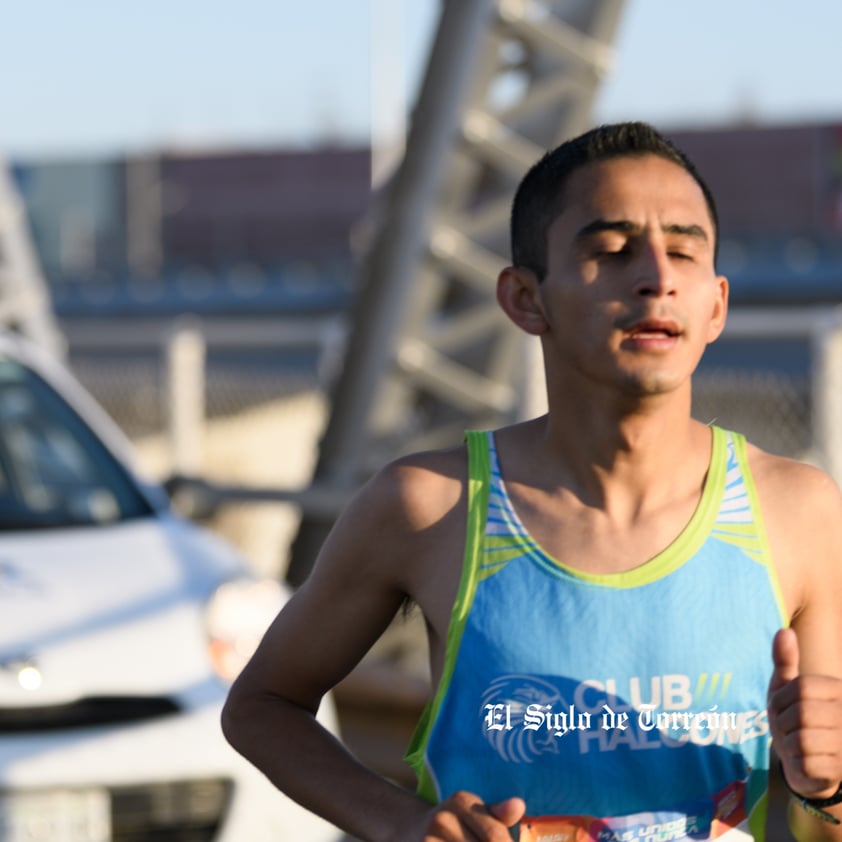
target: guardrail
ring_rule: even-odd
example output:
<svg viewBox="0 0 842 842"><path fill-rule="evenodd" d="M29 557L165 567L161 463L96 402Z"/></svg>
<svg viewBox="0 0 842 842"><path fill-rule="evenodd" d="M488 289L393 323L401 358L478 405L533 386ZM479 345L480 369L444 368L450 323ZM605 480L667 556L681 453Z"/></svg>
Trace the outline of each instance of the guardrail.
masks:
<svg viewBox="0 0 842 842"><path fill-rule="evenodd" d="M842 304L818 307L783 309L758 309L736 310L731 312L723 337L738 339L802 339L810 343L811 355L811 396L813 449L821 458L825 469L842 485Z"/></svg>
<svg viewBox="0 0 842 842"><path fill-rule="evenodd" d="M258 488L208 482L201 478L200 445L205 418L205 361L207 349L272 349L317 348L321 383L333 379L340 365L347 331L345 317L324 315L287 318L184 318L168 321L138 319L119 324L76 320L63 327L71 349L89 351L103 348L148 350L162 355L166 374L167 433L172 454L169 490L189 512L206 512L232 502L284 502L296 504L304 513L321 516L337 514L347 500L349 490L312 485L306 489ZM813 450L826 470L842 485L842 305L792 309L751 309L731 311L723 339L800 339L809 344L811 363L811 431Z"/></svg>

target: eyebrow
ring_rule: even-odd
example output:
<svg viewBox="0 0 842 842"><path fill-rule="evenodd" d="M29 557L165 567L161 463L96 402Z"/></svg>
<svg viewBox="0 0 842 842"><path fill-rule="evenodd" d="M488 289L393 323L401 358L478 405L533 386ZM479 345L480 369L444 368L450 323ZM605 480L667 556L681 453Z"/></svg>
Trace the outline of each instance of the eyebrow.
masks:
<svg viewBox="0 0 842 842"><path fill-rule="evenodd" d="M617 220L597 219L581 228L575 236L575 240L581 242L596 234L607 231L633 235L641 232L642 226L627 220ZM694 238L707 242L709 238L707 233L702 226L695 224L688 224L670 223L662 227L663 232L669 234L676 234Z"/></svg>

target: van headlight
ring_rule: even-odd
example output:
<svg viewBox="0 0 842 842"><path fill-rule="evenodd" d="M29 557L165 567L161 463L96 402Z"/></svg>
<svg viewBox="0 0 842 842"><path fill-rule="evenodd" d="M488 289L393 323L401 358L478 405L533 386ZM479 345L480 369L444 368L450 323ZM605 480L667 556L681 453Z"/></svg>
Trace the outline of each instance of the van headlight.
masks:
<svg viewBox="0 0 842 842"><path fill-rule="evenodd" d="M231 682L237 676L253 653L267 629L287 599L286 589L277 580L244 578L227 582L219 587L208 602L206 610L206 625L210 660L217 674L226 681Z"/></svg>

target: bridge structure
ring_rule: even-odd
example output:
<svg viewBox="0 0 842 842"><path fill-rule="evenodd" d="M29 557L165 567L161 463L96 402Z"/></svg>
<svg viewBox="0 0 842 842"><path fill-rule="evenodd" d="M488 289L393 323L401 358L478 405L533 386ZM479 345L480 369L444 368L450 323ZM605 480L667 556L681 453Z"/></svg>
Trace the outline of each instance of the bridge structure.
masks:
<svg viewBox="0 0 842 842"><path fill-rule="evenodd" d="M494 426L538 413L544 400L536 342L509 325L495 301L495 279L508 260L508 224L511 199L516 183L545 150L589 127L596 92L612 66L613 42L623 6L622 0L442 0L440 17L408 133L404 157L372 213L370 241L359 266L359 282L342 372L332 393L329 421L321 441L312 487L340 500L388 460L409 451L457 444L465 428ZM304 580L336 515L304 510L286 576L294 586Z"/></svg>
<svg viewBox="0 0 842 842"><path fill-rule="evenodd" d="M20 197L4 160L0 157L0 328L16 331L61 357L65 351L65 343L54 317L49 292L31 239L25 212Z"/></svg>

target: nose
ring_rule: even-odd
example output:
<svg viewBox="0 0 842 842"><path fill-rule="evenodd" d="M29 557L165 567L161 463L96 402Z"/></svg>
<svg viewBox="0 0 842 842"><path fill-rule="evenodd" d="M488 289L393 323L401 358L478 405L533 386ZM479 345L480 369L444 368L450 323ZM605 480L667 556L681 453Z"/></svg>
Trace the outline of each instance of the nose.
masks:
<svg viewBox="0 0 842 842"><path fill-rule="evenodd" d="M640 252L634 266L634 295L645 297L657 297L669 295L675 295L676 289L675 285L674 270L663 243L650 241L641 246Z"/></svg>

